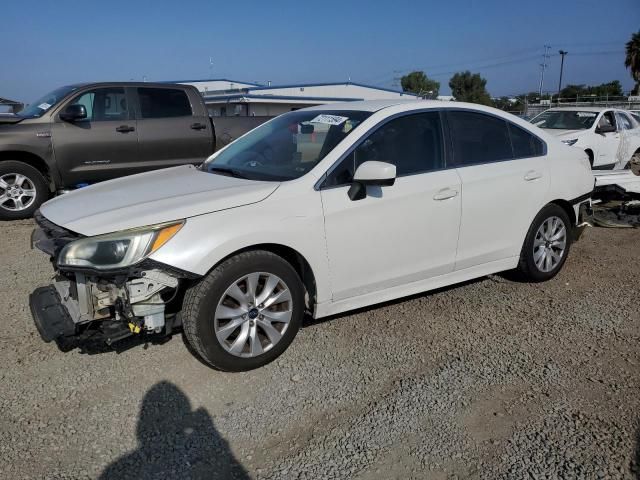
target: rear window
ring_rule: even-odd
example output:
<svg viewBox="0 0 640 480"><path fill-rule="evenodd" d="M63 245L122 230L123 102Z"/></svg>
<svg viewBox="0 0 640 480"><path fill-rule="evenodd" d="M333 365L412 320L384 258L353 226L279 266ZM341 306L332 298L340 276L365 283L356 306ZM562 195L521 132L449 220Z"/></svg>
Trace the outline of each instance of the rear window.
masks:
<svg viewBox="0 0 640 480"><path fill-rule="evenodd" d="M513 154L506 120L481 113L462 111L448 111L448 121L453 147L453 166L463 166L513 159Z"/></svg>
<svg viewBox="0 0 640 480"><path fill-rule="evenodd" d="M515 158L523 158L539 156L543 154L543 144L541 140L525 130L511 123L508 123L509 130Z"/></svg>
<svg viewBox="0 0 640 480"><path fill-rule="evenodd" d="M141 114L142 118L164 118L188 116L192 115L191 107L186 93L182 90L175 89L153 88L143 87L137 89L139 98Z"/></svg>

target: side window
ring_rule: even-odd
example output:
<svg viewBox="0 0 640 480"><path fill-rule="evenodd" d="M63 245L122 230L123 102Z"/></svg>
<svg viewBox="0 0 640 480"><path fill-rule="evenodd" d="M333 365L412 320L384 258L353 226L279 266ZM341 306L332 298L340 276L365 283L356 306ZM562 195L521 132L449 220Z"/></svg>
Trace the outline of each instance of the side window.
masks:
<svg viewBox="0 0 640 480"><path fill-rule="evenodd" d="M632 120L625 114L621 112L617 112L616 115L620 129L625 130L633 129L634 128Z"/></svg>
<svg viewBox="0 0 640 480"><path fill-rule="evenodd" d="M85 106L87 113L87 120L94 121L125 120L129 118L129 111L124 88L120 87L114 87L110 88L104 88L92 90L84 93L74 99L73 104L79 104Z"/></svg>
<svg viewBox="0 0 640 480"><path fill-rule="evenodd" d="M347 184L352 181L354 173L358 166L366 161L382 161L396 165L397 176L415 174L444 168L443 145L439 112L434 111L403 116L392 120L378 128L356 147L329 176L323 186L334 186Z"/></svg>
<svg viewBox="0 0 640 480"><path fill-rule="evenodd" d="M616 123L615 119L614 112L610 111L608 111L603 114L598 123L598 127L611 126L616 127Z"/></svg>
<svg viewBox="0 0 640 480"><path fill-rule="evenodd" d="M153 88L142 87L137 89L139 99L142 118L165 118L187 116L192 116L192 111L187 94L182 90L175 89Z"/></svg>
<svg viewBox="0 0 640 480"><path fill-rule="evenodd" d="M513 159L513 154L506 120L481 113L474 112L450 110L448 114L448 122L452 141L453 165L457 167Z"/></svg>
<svg viewBox="0 0 640 480"><path fill-rule="evenodd" d="M542 155L544 150L542 141L524 129L511 123L508 123L508 127L512 145L514 158L523 158L534 157Z"/></svg>

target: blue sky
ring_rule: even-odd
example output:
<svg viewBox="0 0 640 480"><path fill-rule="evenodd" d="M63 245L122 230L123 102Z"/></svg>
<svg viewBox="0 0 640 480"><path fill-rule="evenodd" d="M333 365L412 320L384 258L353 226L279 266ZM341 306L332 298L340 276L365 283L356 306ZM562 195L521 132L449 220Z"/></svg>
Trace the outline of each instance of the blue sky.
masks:
<svg viewBox="0 0 640 480"><path fill-rule="evenodd" d="M537 90L544 43L552 45L544 89L557 89L560 61L556 51L561 48L567 50L563 83L598 83L618 79L629 90L633 81L624 66L624 43L640 26L640 0L600 0L474 1L450 0L446 2L353 0L293 1L193 1L174 2L23 0L3 2L0 20L3 35L0 44L0 96L28 102L59 85L83 81L116 80L160 80L218 78L263 82L286 83L348 80L391 87L395 78L413 69L420 69L441 82L441 94L450 91L447 84L452 72L468 69L484 75L490 94L497 96Z"/></svg>

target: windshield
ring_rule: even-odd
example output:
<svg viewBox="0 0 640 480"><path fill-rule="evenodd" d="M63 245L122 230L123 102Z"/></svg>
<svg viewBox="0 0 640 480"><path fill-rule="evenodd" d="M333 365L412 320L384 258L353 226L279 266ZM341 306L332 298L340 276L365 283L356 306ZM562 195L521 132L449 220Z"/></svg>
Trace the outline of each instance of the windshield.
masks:
<svg viewBox="0 0 640 480"><path fill-rule="evenodd" d="M597 112L566 110L568 111L555 111L547 110L529 121L540 128L549 129L580 130L592 128L598 114Z"/></svg>
<svg viewBox="0 0 640 480"><path fill-rule="evenodd" d="M363 121L370 116L372 112L356 111L339 111L301 110L282 115L262 125L235 141L213 158L203 164L203 169L209 172L235 176L252 180L283 181L299 178L313 168Z"/></svg>
<svg viewBox="0 0 640 480"><path fill-rule="evenodd" d="M40 98L18 113L18 116L26 118L36 118L40 117L51 108L58 103L70 93L79 88L75 86L65 86L57 89Z"/></svg>

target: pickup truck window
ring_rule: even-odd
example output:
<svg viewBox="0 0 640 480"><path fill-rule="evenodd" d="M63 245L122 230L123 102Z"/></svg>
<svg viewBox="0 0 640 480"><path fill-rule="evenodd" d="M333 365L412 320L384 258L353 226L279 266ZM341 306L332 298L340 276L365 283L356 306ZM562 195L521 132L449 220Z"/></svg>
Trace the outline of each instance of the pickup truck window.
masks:
<svg viewBox="0 0 640 480"><path fill-rule="evenodd" d="M167 118L174 117L191 116L192 112L189 100L186 93L182 90L172 89L142 87L137 89L139 99L142 118Z"/></svg>
<svg viewBox="0 0 640 480"><path fill-rule="evenodd" d="M52 107L59 103L63 99L78 88L77 86L64 86L50 92L32 103L26 108L18 113L17 115L24 118L39 118Z"/></svg>
<svg viewBox="0 0 640 480"><path fill-rule="evenodd" d="M87 120L94 121L125 120L129 118L128 108L124 88L120 87L112 87L110 88L101 88L84 92L73 100L72 104L79 104L85 106L87 113Z"/></svg>
<svg viewBox="0 0 640 480"><path fill-rule="evenodd" d="M264 181L284 181L298 178L310 171L332 150L367 118L372 112L360 111L333 111L309 110L291 112L280 116L258 127L232 143L204 164L203 169L208 172Z"/></svg>

